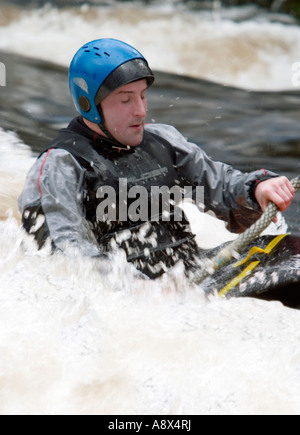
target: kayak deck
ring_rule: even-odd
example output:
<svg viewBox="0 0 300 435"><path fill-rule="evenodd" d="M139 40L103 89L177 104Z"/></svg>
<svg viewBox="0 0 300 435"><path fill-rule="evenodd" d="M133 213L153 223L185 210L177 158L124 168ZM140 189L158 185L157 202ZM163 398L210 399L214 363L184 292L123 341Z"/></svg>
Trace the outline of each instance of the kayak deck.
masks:
<svg viewBox="0 0 300 435"><path fill-rule="evenodd" d="M204 281L201 285L207 295L217 293L221 296L230 297L252 297L269 301L274 300L280 301L285 305L294 308L300 308L300 238L288 235L276 241L276 237L272 236L266 236L255 239L242 253L239 260L234 259L211 276ZM220 248L209 253L209 257L213 257ZM268 250L269 245L273 248Z"/></svg>

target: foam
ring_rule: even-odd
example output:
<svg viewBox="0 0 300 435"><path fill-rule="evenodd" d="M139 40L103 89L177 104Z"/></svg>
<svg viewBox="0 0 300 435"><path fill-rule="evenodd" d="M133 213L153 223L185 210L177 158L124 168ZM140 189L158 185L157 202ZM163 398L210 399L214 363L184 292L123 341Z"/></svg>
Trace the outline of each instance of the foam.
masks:
<svg viewBox="0 0 300 435"><path fill-rule="evenodd" d="M23 144L15 133L11 132L6 132L0 128L0 147L1 151L0 172L0 220L6 220L9 216L13 216L20 222L20 217L17 203L17 199L21 192L23 187L26 174L34 160L31 153L30 148Z"/></svg>
<svg viewBox="0 0 300 435"><path fill-rule="evenodd" d="M50 257L48 249L37 252L33 241L20 230L13 218L0 223L0 269L1 273L0 294L0 414L104 414L108 415L171 414L300 414L300 370L299 333L295 327L299 322L299 311L290 310L275 302L270 303L248 299L226 301L214 299L210 302L206 301L201 290L190 286L185 280L180 265L168 276L154 283L141 280L134 276L121 254L109 270L96 261L74 257L70 260L58 254Z"/></svg>

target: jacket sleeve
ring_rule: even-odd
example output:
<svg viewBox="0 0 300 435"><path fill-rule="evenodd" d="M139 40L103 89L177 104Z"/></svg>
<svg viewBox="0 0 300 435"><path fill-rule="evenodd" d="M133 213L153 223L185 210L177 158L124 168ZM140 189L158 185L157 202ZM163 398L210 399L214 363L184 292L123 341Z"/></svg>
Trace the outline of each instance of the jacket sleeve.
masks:
<svg viewBox="0 0 300 435"><path fill-rule="evenodd" d="M254 196L254 188L257 182L270 178L277 177L278 175L269 171L264 170L260 170L250 173L243 173L226 164L214 161L208 157L206 153L198 146L188 141L174 127L163 125L155 124L147 128L154 133L158 134L171 143L175 150L176 154L176 165L178 170L183 177L195 186L203 186L205 199L205 211L211 210L215 213L217 217L227 222L229 230L233 232L242 232L258 219L262 212Z"/></svg>
<svg viewBox="0 0 300 435"><path fill-rule="evenodd" d="M19 207L23 217L23 225L28 232L34 235L41 248L49 236L53 245L64 252L69 248L78 249L84 256L96 256L100 254L99 248L86 219L82 203L82 185L84 181L84 171L71 154L63 150L50 150L39 158L27 176L23 192L19 199Z"/></svg>

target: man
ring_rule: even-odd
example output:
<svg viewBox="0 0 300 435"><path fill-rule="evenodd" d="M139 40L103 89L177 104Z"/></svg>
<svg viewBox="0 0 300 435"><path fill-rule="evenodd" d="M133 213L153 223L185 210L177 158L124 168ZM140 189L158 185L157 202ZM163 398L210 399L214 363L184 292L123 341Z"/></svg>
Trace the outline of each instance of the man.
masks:
<svg viewBox="0 0 300 435"><path fill-rule="evenodd" d="M81 116L74 119L42 153L28 175L24 190L19 200L24 228L35 236L40 248L50 236L53 247L64 251L68 247L75 247L85 256L100 256L116 248L124 249L129 260L142 272L152 278L158 277L179 261L183 261L187 270L194 265L197 247L184 215L180 218L176 212L176 188L193 195L200 186L204 187L204 203L206 211L211 210L220 218L226 221L231 231L240 232L252 224L272 200L282 212L289 207L295 192L288 180L273 173L262 170L249 174L244 174L223 163L213 161L197 146L189 142L173 127L158 124L146 125L147 103L146 91L155 79L146 60L137 50L123 42L111 39L101 39L84 45L76 54L71 64L69 73L70 89L74 103ZM164 196L163 186L170 193Z"/></svg>

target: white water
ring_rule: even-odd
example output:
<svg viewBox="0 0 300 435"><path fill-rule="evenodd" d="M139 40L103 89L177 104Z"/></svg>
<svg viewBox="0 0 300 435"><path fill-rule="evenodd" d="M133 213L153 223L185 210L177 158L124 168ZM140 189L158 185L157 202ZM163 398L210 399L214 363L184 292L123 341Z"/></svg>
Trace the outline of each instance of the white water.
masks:
<svg viewBox="0 0 300 435"><path fill-rule="evenodd" d="M21 191L25 175L34 160L30 151L14 134L0 131L0 414L283 414L300 414L300 357L298 328L300 312L283 307L280 303L257 301L251 299L205 300L202 290L191 286L186 282L180 265L167 277L155 282L145 282L136 277L121 255L111 266L80 258L69 259L57 254L49 257L49 248L37 252L34 242L20 228L16 200ZM54 9L17 13L0 28L0 48L67 65L73 54L81 44L93 38L114 36L136 45L149 59L153 68L203 77L252 88L279 89L291 87L291 64L299 60L299 29L278 24L247 22L238 24L228 20L220 20L171 11L135 10L126 6L115 9L88 9L59 12ZM206 239L200 238L205 248L233 237L221 225L209 222L205 226ZM192 211L195 228L201 229L202 223ZM240 62L227 62L238 55Z"/></svg>
<svg viewBox="0 0 300 435"><path fill-rule="evenodd" d="M121 254L112 265L77 257L70 259L58 254L49 256L49 246L38 252L32 239L24 233L15 217L9 212L5 215L6 208L15 208L16 194L21 191L25 172L32 163L32 156L29 149L22 145L15 134L0 131L1 164L0 169L2 219L0 225L0 414L274 414L300 414L300 357L298 328L300 313L284 307L279 303L240 299L227 301L214 298L209 302L204 297L202 290L187 283L180 265L167 277L155 282L147 282L136 277ZM213 244L212 234L224 240L230 236L223 227L208 223L205 232ZM14 180L14 190L3 205L3 193Z"/></svg>
<svg viewBox="0 0 300 435"><path fill-rule="evenodd" d="M111 7L90 7L86 5L81 8L58 10L48 5L42 9L23 12L17 9L2 7L2 17L0 21L0 49L54 62L68 66L77 49L88 41L104 37L110 37L123 40L135 46L145 55L153 69L166 71L198 77L248 89L265 90L274 90L291 89L296 81L293 65L300 61L300 27L275 23L254 19L242 22L235 22L230 19L230 13L215 12L211 14L184 10L178 6L152 7L124 4Z"/></svg>
<svg viewBox="0 0 300 435"><path fill-rule="evenodd" d="M1 155L0 162L0 220L6 219L9 216L13 216L17 219L21 219L18 212L17 199L22 189L26 174L34 162L34 159L29 148L20 141L15 133L3 131L0 127L0 151Z"/></svg>

